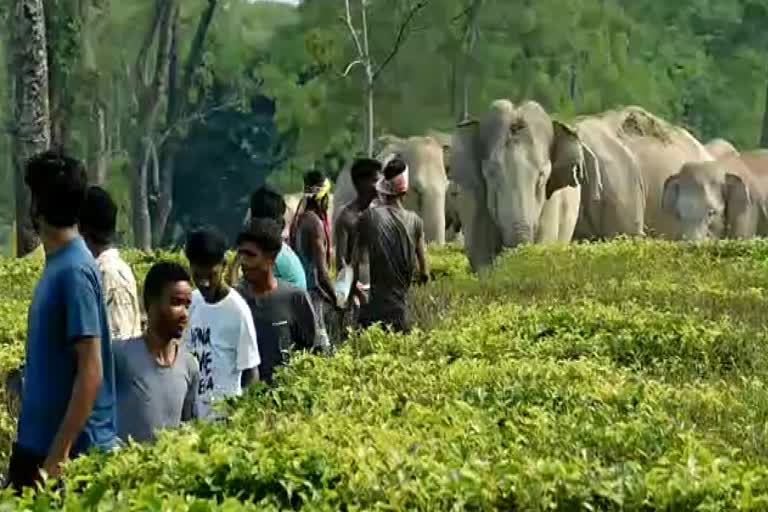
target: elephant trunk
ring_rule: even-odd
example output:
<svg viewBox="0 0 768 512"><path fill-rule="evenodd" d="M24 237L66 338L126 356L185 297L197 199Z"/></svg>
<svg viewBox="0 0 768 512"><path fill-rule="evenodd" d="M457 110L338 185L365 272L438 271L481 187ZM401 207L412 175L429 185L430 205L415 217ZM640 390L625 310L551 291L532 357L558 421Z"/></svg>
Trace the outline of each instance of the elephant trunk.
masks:
<svg viewBox="0 0 768 512"><path fill-rule="evenodd" d="M516 222L502 228L502 239L504 247L514 248L520 245L533 242L534 238L534 228L529 223L523 222Z"/></svg>

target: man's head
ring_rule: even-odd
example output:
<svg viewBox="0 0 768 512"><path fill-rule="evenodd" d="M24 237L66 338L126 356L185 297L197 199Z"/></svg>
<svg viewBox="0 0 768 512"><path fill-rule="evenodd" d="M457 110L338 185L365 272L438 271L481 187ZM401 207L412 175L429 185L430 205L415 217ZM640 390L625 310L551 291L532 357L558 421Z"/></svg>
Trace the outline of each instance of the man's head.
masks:
<svg viewBox="0 0 768 512"><path fill-rule="evenodd" d="M97 247L105 247L110 245L113 241L116 228L117 212L117 207L107 191L97 186L92 186L88 188L85 201L81 209L79 223L80 230L82 234L92 251Z"/></svg>
<svg viewBox="0 0 768 512"><path fill-rule="evenodd" d="M74 227L78 222L81 209L86 197L87 185L87 177L85 169L82 163L58 151L47 151L33 157L27 162L25 174L25 183L30 188L31 196L30 214L35 229L39 231L43 228L60 229Z"/></svg>
<svg viewBox="0 0 768 512"><path fill-rule="evenodd" d="M308 208L318 210L323 213L327 212L330 202L330 196L331 186L330 182L321 171L313 170L304 174L304 193L308 196L307 201Z"/></svg>
<svg viewBox="0 0 768 512"><path fill-rule="evenodd" d="M225 238L216 230L205 228L192 232L188 237L185 248L185 253L190 263L191 274L195 284L207 302L213 301L226 286L223 276L226 264L225 259L227 244Z"/></svg>
<svg viewBox="0 0 768 512"><path fill-rule="evenodd" d="M284 217L286 209L286 204L281 194L272 188L265 185L255 190L251 196L250 203L251 215L251 219L258 218L271 218L278 222L282 227L284 224Z"/></svg>
<svg viewBox="0 0 768 512"><path fill-rule="evenodd" d="M239 235L237 240L238 254L240 256L242 272L246 280L251 283L265 284L272 273L272 267L282 246L281 227L275 220L267 218L255 218L250 221L246 227Z"/></svg>
<svg viewBox="0 0 768 512"><path fill-rule="evenodd" d="M400 157L395 157L388 162L384 167L383 178L378 181L376 187L377 191L386 198L390 199L395 198L400 198L407 193L409 184L408 179L409 170L407 164Z"/></svg>
<svg viewBox="0 0 768 512"><path fill-rule="evenodd" d="M185 268L178 263L166 261L161 261L151 267L145 279L143 294L144 305L147 315L149 330L167 340L180 339L188 321L188 309L190 305L192 292L189 275Z"/></svg>
<svg viewBox="0 0 768 512"><path fill-rule="evenodd" d="M379 179L382 168L381 164L378 160L370 158L358 158L353 163L350 170L350 175L358 197L368 202L374 199L376 195L376 183Z"/></svg>

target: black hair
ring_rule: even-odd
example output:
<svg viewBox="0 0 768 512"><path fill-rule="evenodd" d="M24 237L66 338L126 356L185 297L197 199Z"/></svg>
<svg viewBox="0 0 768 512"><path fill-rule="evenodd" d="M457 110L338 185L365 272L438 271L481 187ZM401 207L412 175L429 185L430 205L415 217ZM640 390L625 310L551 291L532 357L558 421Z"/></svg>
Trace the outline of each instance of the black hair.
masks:
<svg viewBox="0 0 768 512"><path fill-rule="evenodd" d="M265 185L255 190L252 194L250 200L251 218L272 218L280 223L284 223L284 216L286 209L286 205L284 199L281 194L272 188Z"/></svg>
<svg viewBox="0 0 768 512"><path fill-rule="evenodd" d="M350 173L353 183L358 183L362 180L376 176L382 169L382 163L375 159L366 157L355 159L350 169Z"/></svg>
<svg viewBox="0 0 768 512"><path fill-rule="evenodd" d="M143 296L144 306L145 310L149 311L149 307L161 298L164 290L169 285L184 281L191 282L190 276L186 269L180 264L172 261L159 261L152 266L146 276L144 283Z"/></svg>
<svg viewBox="0 0 768 512"><path fill-rule="evenodd" d="M81 208L79 222L81 231L88 234L95 242L105 245L111 243L115 233L117 218L117 206L107 191L99 186L90 186L87 191L85 200Z"/></svg>
<svg viewBox="0 0 768 512"><path fill-rule="evenodd" d="M86 197L87 185L87 175L82 162L68 156L59 150L50 150L32 157L26 164L25 175L25 183L30 189L39 213L49 225L59 228L71 227L78 223L80 212Z"/></svg>
<svg viewBox="0 0 768 512"><path fill-rule="evenodd" d="M325 178L324 174L320 171L316 170L312 170L305 173L303 177L303 180L305 188L310 187L318 186L323 184Z"/></svg>
<svg viewBox="0 0 768 512"><path fill-rule="evenodd" d="M281 227L274 219L266 218L253 218L247 225L237 238L237 244L239 245L244 242L249 242L253 243L263 251L276 257L282 246L282 231Z"/></svg>
<svg viewBox="0 0 768 512"><path fill-rule="evenodd" d="M385 179L389 180L401 174L405 171L406 167L406 163L402 159L395 157L385 166L384 171L384 175Z"/></svg>
<svg viewBox="0 0 768 512"><path fill-rule="evenodd" d="M185 254L190 263L211 266L216 265L224 261L227 248L227 242L223 235L218 231L212 228L203 228L194 231L188 235L185 247Z"/></svg>

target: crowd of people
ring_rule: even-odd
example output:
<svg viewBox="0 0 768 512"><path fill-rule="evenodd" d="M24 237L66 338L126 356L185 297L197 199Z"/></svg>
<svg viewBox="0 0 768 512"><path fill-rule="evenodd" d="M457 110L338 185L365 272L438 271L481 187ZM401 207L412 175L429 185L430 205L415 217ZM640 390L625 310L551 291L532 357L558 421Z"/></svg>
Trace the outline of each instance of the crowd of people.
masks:
<svg viewBox="0 0 768 512"><path fill-rule="evenodd" d="M216 401L242 394L244 389L257 382L274 385L273 374L297 349L331 353L349 329L379 323L398 332L411 330L406 298L411 282L424 282L428 276L422 220L401 205L408 188L408 166L397 157L384 164L375 159L359 158L350 169L357 197L342 209L332 231L328 214L332 182L315 170L304 175L304 196L289 226L284 225L286 205L280 193L265 185L251 194L251 217L235 240L236 258L228 265L226 254L231 247L216 229L202 228L187 234L184 251L190 267L171 261L156 261L145 277L141 302L133 273L114 245L118 210L106 190L88 184L84 164L60 152L50 150L29 160L24 179L31 193L31 220L45 248L45 265L29 306L26 351L20 387L21 407L6 483L17 491L40 482L45 475L57 479L63 462L93 449L109 451L120 448L126 441L153 442L158 431L194 419L217 421L223 418ZM338 274L347 278L332 279L332 254Z"/></svg>

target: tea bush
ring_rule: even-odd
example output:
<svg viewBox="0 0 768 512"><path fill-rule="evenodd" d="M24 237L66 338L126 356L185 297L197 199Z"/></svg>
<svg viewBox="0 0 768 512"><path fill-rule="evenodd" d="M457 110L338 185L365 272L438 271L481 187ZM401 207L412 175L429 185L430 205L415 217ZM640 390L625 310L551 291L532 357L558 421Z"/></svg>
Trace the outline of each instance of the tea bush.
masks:
<svg viewBox="0 0 768 512"><path fill-rule="evenodd" d="M83 509L154 510L388 510L399 509L432 510L768 510L768 421L766 333L763 326L768 280L768 241L691 244L620 240L609 243L525 247L505 254L493 268L479 276L470 275L457 246L429 250L436 281L413 289L411 303L418 328L406 336L389 334L376 327L357 334L332 358L299 354L278 375L278 388L257 388L227 405L230 413L226 423L188 425L162 433L155 446L131 445L112 455L95 454L70 463L64 490L49 490L17 500L5 494L1 505L9 510ZM0 341L10 349L0 364L18 360L24 327L12 321L0 331ZM0 262L0 268L29 291L34 272L23 282L24 272L9 262ZM19 293L0 314L23 316L24 293ZM131 253L131 263L138 269L150 265L154 256Z"/></svg>

